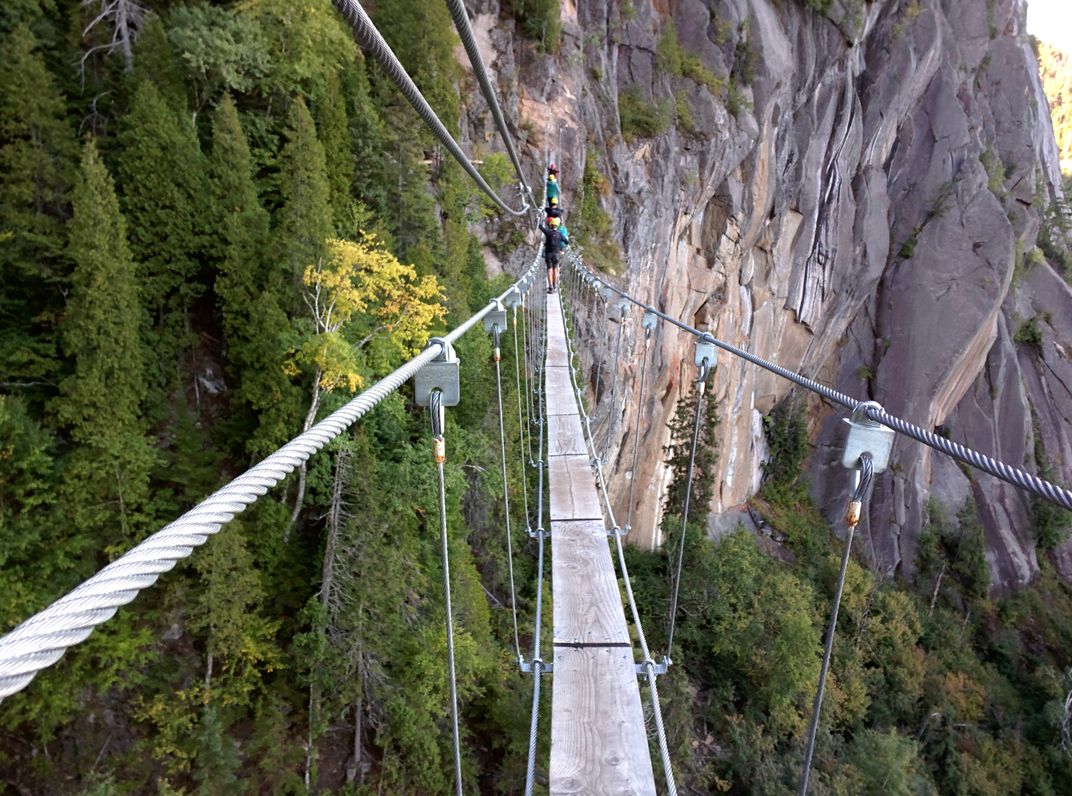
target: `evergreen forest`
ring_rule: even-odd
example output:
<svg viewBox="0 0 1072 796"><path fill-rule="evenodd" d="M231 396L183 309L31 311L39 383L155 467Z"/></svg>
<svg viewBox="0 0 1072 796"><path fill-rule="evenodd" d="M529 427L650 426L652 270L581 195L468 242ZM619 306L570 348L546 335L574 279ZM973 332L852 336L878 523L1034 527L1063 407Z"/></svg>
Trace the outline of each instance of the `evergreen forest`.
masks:
<svg viewBox="0 0 1072 796"><path fill-rule="evenodd" d="M431 337L462 322L510 283L489 275L485 253L530 260L523 224L496 216L375 64L362 56L345 24L327 0L151 1L4 0L0 10L0 633L10 630L419 351ZM435 474L429 421L407 385L253 506L0 707L0 793L74 796L284 794L448 794L454 789ZM1042 578L1021 594L990 595L981 526L970 502L956 517L932 508L915 577L888 581L866 569L866 543L849 569L812 781L812 794L1072 794L1072 590L1041 556ZM808 443L800 401L786 400L765 419L774 461L751 508L764 531L708 539L701 518L682 523L688 442L698 398L681 401L665 456L674 476L666 497L664 550L626 552L652 650L662 650L678 541L685 547L673 664L659 686L681 792L789 794L796 789L841 543L809 498L802 471ZM465 793L514 794L524 791L533 680L518 672L513 636L492 341L478 330L459 340L463 401L447 412L447 506ZM442 0L375 0L369 12L448 128L457 135L477 86L455 57L457 38ZM523 468L514 447L507 476L515 533L513 566L524 649L535 622L535 548L520 517ZM511 0L502 9L535 57L547 57L547 28L530 22L559 3ZM692 505L709 503L719 409L707 398ZM470 153L495 188L510 186L512 171L500 148L479 141ZM537 792L546 792L551 687L544 687L537 760ZM517 387L503 379L506 428L519 425ZM544 637L551 638L550 585L544 580ZM1039 529L1061 523L1038 507Z"/></svg>

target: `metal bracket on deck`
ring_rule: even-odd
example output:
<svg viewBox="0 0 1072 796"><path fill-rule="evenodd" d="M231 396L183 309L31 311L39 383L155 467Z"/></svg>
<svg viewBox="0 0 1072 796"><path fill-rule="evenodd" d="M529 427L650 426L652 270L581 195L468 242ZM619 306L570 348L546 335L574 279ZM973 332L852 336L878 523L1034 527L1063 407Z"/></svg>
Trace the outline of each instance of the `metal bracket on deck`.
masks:
<svg viewBox="0 0 1072 796"><path fill-rule="evenodd" d="M553 673L553 662L546 663L539 659L535 659L531 661L526 661L522 659L519 662L520 671L524 673L533 673L538 670L541 673Z"/></svg>
<svg viewBox="0 0 1072 796"><path fill-rule="evenodd" d="M656 676L660 676L667 673L669 666L672 662L668 656L663 656L662 662L658 663L650 661L651 666ZM636 672L638 676L646 676L648 672L648 661L636 664Z"/></svg>

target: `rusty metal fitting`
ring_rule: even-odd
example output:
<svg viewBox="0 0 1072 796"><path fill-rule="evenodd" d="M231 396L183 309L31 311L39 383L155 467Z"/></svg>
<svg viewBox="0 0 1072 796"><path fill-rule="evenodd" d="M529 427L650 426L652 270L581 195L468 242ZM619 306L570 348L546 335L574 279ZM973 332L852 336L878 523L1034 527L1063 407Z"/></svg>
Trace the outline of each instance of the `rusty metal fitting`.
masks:
<svg viewBox="0 0 1072 796"><path fill-rule="evenodd" d="M849 502L846 513L846 522L851 528L855 528L860 521L862 510L862 500L854 500Z"/></svg>
<svg viewBox="0 0 1072 796"><path fill-rule="evenodd" d="M493 355L495 362L500 362L501 356L499 347L495 347Z"/></svg>
<svg viewBox="0 0 1072 796"><path fill-rule="evenodd" d="M434 458L436 463L444 463L446 458L445 447L445 439L441 437L433 438L433 448Z"/></svg>

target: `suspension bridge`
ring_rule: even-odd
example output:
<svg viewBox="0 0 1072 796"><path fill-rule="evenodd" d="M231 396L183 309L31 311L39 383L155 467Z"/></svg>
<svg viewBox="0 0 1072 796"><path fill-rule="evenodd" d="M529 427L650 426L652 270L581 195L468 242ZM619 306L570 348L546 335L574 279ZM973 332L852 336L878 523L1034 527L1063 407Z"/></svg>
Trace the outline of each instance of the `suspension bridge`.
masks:
<svg viewBox="0 0 1072 796"><path fill-rule="evenodd" d="M1072 492L886 413L878 404L862 402L719 339L637 299L585 264L579 252L567 252L562 293L544 294L542 247L511 286L459 326L431 342L424 351L101 570L96 575L0 638L0 700L12 697L165 573L412 378L416 401L429 407L434 466L439 474L439 505L450 690L456 793L463 793L453 639L443 464L447 454L445 411L460 400L454 342L479 326L493 336L503 484L515 651L520 675L532 676L532 706L525 794L537 787L537 740L543 679L552 681L551 749L546 778L550 794L656 793L656 754L664 793L678 793L656 682L670 667L683 548L677 551L665 654L657 661L649 647L622 548L632 510L631 488L626 521L616 518L588 408L588 390L575 341L581 305L596 309L584 318L590 336L597 334L595 317L618 319L618 337L611 388L603 400L615 403L622 326L629 313L641 312L645 343L639 386L641 406L647 382L648 339L674 327L695 341L696 389L701 391L721 351L765 369L854 413L844 465L858 474L849 495L842 569L828 625L801 786L805 792L853 529L859 519L872 475L881 472L893 433L905 436L1070 510ZM532 218L535 214L533 195L475 43L462 0L446 0L518 175L519 210L511 207L489 187L440 122L357 1L333 0L366 51L376 59L448 150L506 214ZM513 571L515 531L507 488L508 447L516 447L523 472L521 517L536 548L536 603L530 655L523 654L518 626ZM501 340L511 337L519 426L507 435L502 401ZM547 650L541 637L546 548L550 545L554 635ZM697 403L684 505L687 522L702 401ZM639 435L634 433L633 463Z"/></svg>

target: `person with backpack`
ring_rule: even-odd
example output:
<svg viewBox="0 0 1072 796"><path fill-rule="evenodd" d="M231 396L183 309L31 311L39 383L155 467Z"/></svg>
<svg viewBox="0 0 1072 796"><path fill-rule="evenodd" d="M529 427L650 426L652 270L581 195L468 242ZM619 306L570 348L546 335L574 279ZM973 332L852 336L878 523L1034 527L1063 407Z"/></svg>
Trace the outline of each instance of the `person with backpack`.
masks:
<svg viewBox="0 0 1072 796"><path fill-rule="evenodd" d="M562 234L559 228L560 220L556 218L551 218L539 225L539 229L544 235L544 256L548 277L548 294L556 292L558 280L559 254L568 241Z"/></svg>
<svg viewBox="0 0 1072 796"><path fill-rule="evenodd" d="M558 170L553 162L548 169L548 174L546 184L546 197L549 204L557 203L560 193L560 187L557 180Z"/></svg>

